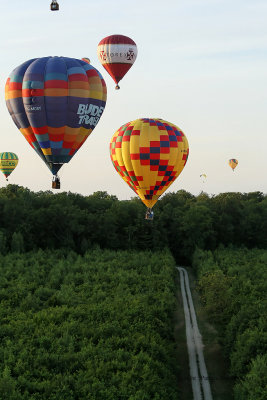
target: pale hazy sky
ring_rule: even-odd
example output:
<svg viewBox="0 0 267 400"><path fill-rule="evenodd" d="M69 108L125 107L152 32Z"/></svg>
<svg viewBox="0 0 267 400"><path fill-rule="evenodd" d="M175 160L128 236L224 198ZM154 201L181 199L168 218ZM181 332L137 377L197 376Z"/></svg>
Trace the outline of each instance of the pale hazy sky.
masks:
<svg viewBox="0 0 267 400"><path fill-rule="evenodd" d="M178 125L185 133L189 141L190 153L186 167L167 192L184 189L196 195L202 190L212 194L229 191L249 192L254 191L267 191L267 0L131 0L59 0L60 12L50 12L50 0L14 0L10 1L0 0L1 7L0 22L0 91L0 113L1 117L0 152L11 151L16 153L20 160L17 168L10 177L10 183L22 185L34 191L51 189L51 175L43 162L29 145L14 124L6 108L4 97L5 81L13 69L30 58L48 56L89 57L92 65L102 73L108 88L107 104L101 120L83 146L70 162L62 167L60 172L62 191L70 191L88 195L100 190L116 195L121 199L130 199L134 194L113 168L109 155L109 142L115 131L126 122L142 117L161 118ZM103 37L117 33L131 37L138 45L138 54L136 62L121 82L121 91L115 91L113 81L97 60L97 45ZM234 173L228 165L228 158L238 158L239 164ZM208 175L207 183L203 184L199 176L202 172ZM5 186L5 179L1 173L0 186Z"/></svg>

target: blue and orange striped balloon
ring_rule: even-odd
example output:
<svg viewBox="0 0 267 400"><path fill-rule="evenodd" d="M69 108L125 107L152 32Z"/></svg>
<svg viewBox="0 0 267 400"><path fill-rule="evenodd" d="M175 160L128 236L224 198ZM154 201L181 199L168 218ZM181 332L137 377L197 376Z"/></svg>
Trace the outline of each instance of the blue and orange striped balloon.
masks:
<svg viewBox="0 0 267 400"><path fill-rule="evenodd" d="M6 104L14 122L31 146L43 160L55 176L64 163L68 163L89 136L97 124L105 108L107 94L105 81L100 73L93 66L82 60L64 57L45 57L29 60L14 69L7 80L5 90Z"/></svg>

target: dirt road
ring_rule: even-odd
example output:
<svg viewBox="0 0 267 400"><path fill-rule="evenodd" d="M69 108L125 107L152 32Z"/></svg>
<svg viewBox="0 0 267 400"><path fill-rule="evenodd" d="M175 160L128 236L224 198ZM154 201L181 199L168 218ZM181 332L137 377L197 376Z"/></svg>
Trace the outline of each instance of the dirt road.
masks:
<svg viewBox="0 0 267 400"><path fill-rule="evenodd" d="M192 387L193 395L193 400L212 400L212 397L209 380L205 363L203 352L203 347L202 338L198 328L195 310L193 304L187 271L181 267L177 267L180 274L180 280L184 311L186 328L186 335L189 360L189 364Z"/></svg>

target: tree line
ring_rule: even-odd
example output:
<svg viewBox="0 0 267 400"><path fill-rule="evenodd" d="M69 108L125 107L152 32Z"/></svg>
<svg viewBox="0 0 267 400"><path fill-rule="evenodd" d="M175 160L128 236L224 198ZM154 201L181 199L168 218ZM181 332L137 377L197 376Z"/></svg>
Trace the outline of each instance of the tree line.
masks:
<svg viewBox="0 0 267 400"><path fill-rule="evenodd" d="M262 249L230 248L221 247L213 252L197 249L194 254L193 265L198 275L201 297L211 322L216 325L225 354L229 362L229 374L235 380L234 391L234 399L239 400L263 400L267 398L267 303L266 297L267 289L267 251Z"/></svg>
<svg viewBox="0 0 267 400"><path fill-rule="evenodd" d="M178 262L190 264L195 247L205 250L214 250L221 244L239 246L267 248L267 196L260 192L244 193L223 193L215 196L209 196L203 192L195 196L183 190L167 194L160 199L154 208L155 215L153 223L144 219L145 207L139 199L135 198L128 201L119 201L116 196L110 195L106 192L97 192L89 196L84 196L69 192L54 194L50 191L36 193L17 185L10 185L0 189L0 253L5 254L11 251L28 251L40 249L57 249L66 248L81 254L96 246L113 250L142 250L146 249L155 250L170 249Z"/></svg>

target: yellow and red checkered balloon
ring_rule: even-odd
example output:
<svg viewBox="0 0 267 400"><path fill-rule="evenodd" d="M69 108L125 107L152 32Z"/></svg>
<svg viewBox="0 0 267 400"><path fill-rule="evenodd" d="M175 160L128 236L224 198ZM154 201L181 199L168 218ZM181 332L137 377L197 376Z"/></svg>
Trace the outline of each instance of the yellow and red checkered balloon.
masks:
<svg viewBox="0 0 267 400"><path fill-rule="evenodd" d="M183 132L175 125L161 119L142 118L126 123L117 130L113 136L110 143L110 154L112 162L116 170L124 180L136 193L147 207L152 208L160 196L164 193L180 174L188 160L189 148L187 139Z"/></svg>

